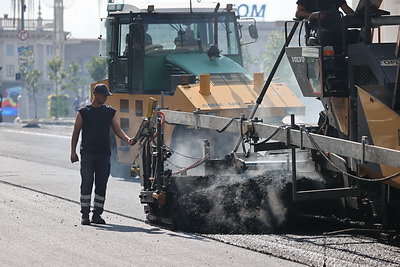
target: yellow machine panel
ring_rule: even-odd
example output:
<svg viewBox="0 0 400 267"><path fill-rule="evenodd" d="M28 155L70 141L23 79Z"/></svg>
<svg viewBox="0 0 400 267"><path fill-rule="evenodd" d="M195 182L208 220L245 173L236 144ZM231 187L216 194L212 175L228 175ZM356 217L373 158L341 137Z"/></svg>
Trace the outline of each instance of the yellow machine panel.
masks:
<svg viewBox="0 0 400 267"><path fill-rule="evenodd" d="M393 149L400 150L399 138L400 120L400 115L389 108L380 101L359 87L357 87L363 110L367 119L368 126L374 145ZM389 176L400 171L400 170L389 166L381 165L383 176ZM400 188L400 177L387 182L391 185Z"/></svg>

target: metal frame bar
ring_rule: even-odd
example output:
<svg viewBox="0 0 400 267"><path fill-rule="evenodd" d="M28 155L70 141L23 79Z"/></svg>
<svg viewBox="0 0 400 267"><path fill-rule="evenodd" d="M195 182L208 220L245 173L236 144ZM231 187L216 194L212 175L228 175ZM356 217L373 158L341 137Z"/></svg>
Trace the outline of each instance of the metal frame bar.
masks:
<svg viewBox="0 0 400 267"><path fill-rule="evenodd" d="M323 151L329 152L359 160L363 160L370 162L387 165L393 167L400 168L400 151L396 150L367 144L363 145L362 143L326 136L310 133L312 137ZM205 128L218 130L231 121L231 118L200 114L196 114L176 111L162 110L166 117L166 122L170 124L177 124L191 126L197 126L200 128ZM290 145L307 148L314 149L314 145L310 141L303 131L295 129L280 129L274 138L274 140L286 143L289 135L290 139ZM240 127L245 127L251 123L254 127L254 131L257 136L261 138L266 138L272 135L279 127L262 123L245 121L241 124L239 121L230 124L225 131L240 133ZM286 131L289 131L288 136Z"/></svg>

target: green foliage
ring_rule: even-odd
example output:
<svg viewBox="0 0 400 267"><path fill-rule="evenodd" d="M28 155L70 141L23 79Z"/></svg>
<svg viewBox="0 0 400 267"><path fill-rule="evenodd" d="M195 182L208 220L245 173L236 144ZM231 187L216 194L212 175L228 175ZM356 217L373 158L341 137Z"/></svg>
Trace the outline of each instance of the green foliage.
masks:
<svg viewBox="0 0 400 267"><path fill-rule="evenodd" d="M67 75L63 68L63 62L61 58L59 57L53 57L49 62L48 60L48 65L49 69L48 76L50 80L54 81L55 85L55 94L58 95L58 90L61 85L61 91L64 87L63 88L62 84Z"/></svg>
<svg viewBox="0 0 400 267"><path fill-rule="evenodd" d="M21 74L27 86L27 88L26 88L29 92L36 93L38 92L38 82L41 75L40 71L36 69L34 69L35 62L34 55L32 50L24 50L22 53L20 61L19 68Z"/></svg>
<svg viewBox="0 0 400 267"><path fill-rule="evenodd" d="M69 117L70 107L68 103L69 97L68 95L57 95L53 94L48 96L48 117L50 118Z"/></svg>
<svg viewBox="0 0 400 267"><path fill-rule="evenodd" d="M86 80L81 78L80 74L81 70L79 64L75 61L73 61L69 67L68 65L68 68L66 78L67 81L65 85L68 88L78 95L81 95L81 89L82 91L83 86L87 84Z"/></svg>
<svg viewBox="0 0 400 267"><path fill-rule="evenodd" d="M54 82L55 90L55 96L54 94L55 99L52 98L52 95L49 96L49 104L48 102L49 109L48 116L58 118L60 115L64 117L64 116L68 115L69 112L65 110L63 99L64 96L61 95L59 99L58 94L59 89L65 89L65 84L63 84L64 80L67 75L63 67L63 60L59 57L53 57L48 63L49 70L48 75L49 79Z"/></svg>
<svg viewBox="0 0 400 267"><path fill-rule="evenodd" d="M92 61L86 64L86 66L88 69L90 75L95 82L103 80L107 78L107 60L104 58L100 58L96 56L92 56Z"/></svg>
<svg viewBox="0 0 400 267"><path fill-rule="evenodd" d="M29 92L32 93L34 102L35 118L37 118L37 110L36 93L38 93L39 89L38 82L41 75L40 71L34 68L35 62L33 51L33 50L29 49L22 52L21 59L20 57L19 69L24 81L25 85L26 85L25 89Z"/></svg>
<svg viewBox="0 0 400 267"><path fill-rule="evenodd" d="M265 47L265 52L262 56L258 61L258 65L262 63L265 67L265 73L267 77L270 73L285 42L285 37L283 32L276 31L269 36L267 40L267 43ZM284 56L275 74L274 78L279 78L279 82L282 82L288 85L296 95L300 96L301 94L299 87L292 70L289 62L286 56Z"/></svg>

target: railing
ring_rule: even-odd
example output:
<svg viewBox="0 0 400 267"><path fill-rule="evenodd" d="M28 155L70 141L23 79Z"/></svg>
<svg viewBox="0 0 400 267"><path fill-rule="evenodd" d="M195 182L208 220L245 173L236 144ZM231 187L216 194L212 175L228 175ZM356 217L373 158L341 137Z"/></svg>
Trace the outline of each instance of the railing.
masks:
<svg viewBox="0 0 400 267"><path fill-rule="evenodd" d="M53 29L54 27L54 20L34 19L36 20L30 19L26 19L28 20L24 20L24 29L27 30L36 30ZM0 31L8 30L13 31L15 31L20 29L21 22L19 19L7 18L0 18Z"/></svg>

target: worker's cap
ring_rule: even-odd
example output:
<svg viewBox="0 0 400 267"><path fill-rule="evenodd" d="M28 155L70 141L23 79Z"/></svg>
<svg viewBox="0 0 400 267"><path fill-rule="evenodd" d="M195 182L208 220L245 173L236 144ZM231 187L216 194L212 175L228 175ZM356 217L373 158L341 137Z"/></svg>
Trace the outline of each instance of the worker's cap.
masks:
<svg viewBox="0 0 400 267"><path fill-rule="evenodd" d="M110 96L112 95L105 84L98 84L93 88L93 92L95 93L99 93L104 95L105 96Z"/></svg>

